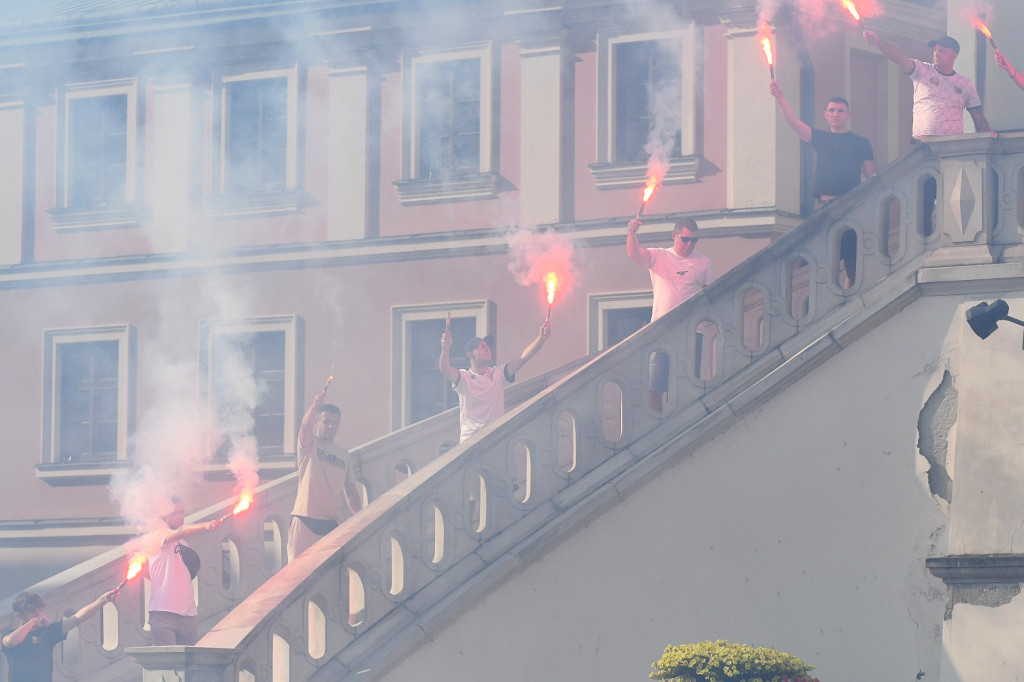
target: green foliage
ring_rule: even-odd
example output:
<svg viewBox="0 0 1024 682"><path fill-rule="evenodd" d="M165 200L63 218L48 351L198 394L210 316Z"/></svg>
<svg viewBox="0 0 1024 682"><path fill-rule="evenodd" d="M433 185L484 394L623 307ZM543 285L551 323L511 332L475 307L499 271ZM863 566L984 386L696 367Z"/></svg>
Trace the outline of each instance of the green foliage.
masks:
<svg viewBox="0 0 1024 682"><path fill-rule="evenodd" d="M757 648L724 640L675 646L667 646L661 658L651 665L656 670L650 674L650 678L682 682L804 682L814 682L806 675L814 667L791 655L771 648Z"/></svg>

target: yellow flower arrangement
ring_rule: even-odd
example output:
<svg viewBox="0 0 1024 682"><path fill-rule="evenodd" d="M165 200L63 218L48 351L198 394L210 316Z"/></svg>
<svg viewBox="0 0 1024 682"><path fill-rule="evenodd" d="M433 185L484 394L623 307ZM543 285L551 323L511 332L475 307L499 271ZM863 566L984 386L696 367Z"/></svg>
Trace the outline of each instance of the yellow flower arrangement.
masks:
<svg viewBox="0 0 1024 682"><path fill-rule="evenodd" d="M816 678L810 679L807 674L815 667L792 655L770 648L757 648L724 640L708 641L695 644L673 645L667 646L661 658L651 665L655 670L648 677L676 682L819 682Z"/></svg>

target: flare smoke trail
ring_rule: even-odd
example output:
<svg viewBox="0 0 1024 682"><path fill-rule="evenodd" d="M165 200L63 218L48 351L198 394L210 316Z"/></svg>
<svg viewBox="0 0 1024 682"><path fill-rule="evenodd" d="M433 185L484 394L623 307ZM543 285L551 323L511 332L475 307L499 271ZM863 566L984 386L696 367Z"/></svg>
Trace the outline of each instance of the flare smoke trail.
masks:
<svg viewBox="0 0 1024 682"><path fill-rule="evenodd" d="M544 276L550 272L555 272L559 279L557 297L561 300L572 288L577 276L574 260L575 251L572 241L565 235L552 231L540 233L533 229L521 228L508 233L507 238L510 248L511 261L508 266L517 283L523 286L537 286L538 290L545 285Z"/></svg>

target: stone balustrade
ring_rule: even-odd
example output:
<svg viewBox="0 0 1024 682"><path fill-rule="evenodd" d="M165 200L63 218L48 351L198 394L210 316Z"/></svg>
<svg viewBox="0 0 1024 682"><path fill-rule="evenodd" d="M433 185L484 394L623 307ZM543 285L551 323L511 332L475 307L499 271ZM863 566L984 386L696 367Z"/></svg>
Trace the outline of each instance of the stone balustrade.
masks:
<svg viewBox="0 0 1024 682"><path fill-rule="evenodd" d="M81 665L99 655L114 659L125 645L151 680L371 680L505 577L600 510L641 489L665 465L709 438L919 296L956 278L956 270L982 264L1024 261L1024 135L976 134L918 145L875 178L838 200L659 320L538 392L466 444L453 445L454 415L450 412L360 447L369 505L293 562L276 570L294 483L291 477L264 487L266 499L248 520L211 534L201 552L210 557L221 544L224 568L205 567L198 584L205 635L196 647L140 647L139 615L121 616L122 631L112 649L90 629L82 629ZM80 604L120 577L121 558L105 555L83 570L54 602ZM659 408L648 399L647 378L650 357L664 353L671 369L668 397ZM143 595L127 594L117 610L138 613ZM217 508L192 517L198 521L224 513Z"/></svg>
<svg viewBox="0 0 1024 682"><path fill-rule="evenodd" d="M154 677L173 674L192 680L371 680L511 572L606 505L636 491L667 462L689 450L889 316L929 286L941 286L946 268L1020 258L1024 219L1019 206L1024 178L1023 137L978 134L920 144L874 179L846 195L670 313L507 414L478 437L426 462L266 583L210 630L197 647L173 657L152 649L131 652ZM651 355L664 352L672 372L667 400L660 405L648 400L647 375Z"/></svg>

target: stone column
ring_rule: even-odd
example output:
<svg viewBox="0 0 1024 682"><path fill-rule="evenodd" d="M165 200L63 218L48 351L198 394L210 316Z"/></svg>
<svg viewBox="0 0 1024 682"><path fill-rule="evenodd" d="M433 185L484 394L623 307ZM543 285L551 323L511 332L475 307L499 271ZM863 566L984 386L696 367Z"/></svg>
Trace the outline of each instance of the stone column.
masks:
<svg viewBox="0 0 1024 682"><path fill-rule="evenodd" d="M34 113L22 92L0 92L0 217L0 265L15 265L31 259L30 240L26 240L26 220L31 224L32 201L28 201L31 191L26 195L26 181L30 175L26 166L26 150L34 149ZM34 159L27 160L34 168Z"/></svg>
<svg viewBox="0 0 1024 682"><path fill-rule="evenodd" d="M526 225L539 225L569 220L571 215L571 192L567 182L565 136L570 129L565 122L565 113L572 110L565 92L566 57L563 36L559 35L520 41L521 73L520 120L521 139L520 144L520 223Z"/></svg>
<svg viewBox="0 0 1024 682"><path fill-rule="evenodd" d="M330 115L327 162L327 233L330 240L353 240L376 236L379 232L378 180L379 126L379 105L374 104L379 101L377 83L369 65L352 65L333 68L328 72L329 82L328 103Z"/></svg>
<svg viewBox="0 0 1024 682"><path fill-rule="evenodd" d="M743 208L775 207L780 210L799 214L800 142L778 113L775 101L768 91L770 80L764 54L756 38L757 16L751 9L723 14L720 19L726 27L728 75L723 87L727 87L727 206L732 209ZM788 51L784 42L775 37L776 77L782 83L788 100L794 111L800 111L799 92L799 65L796 55Z"/></svg>

